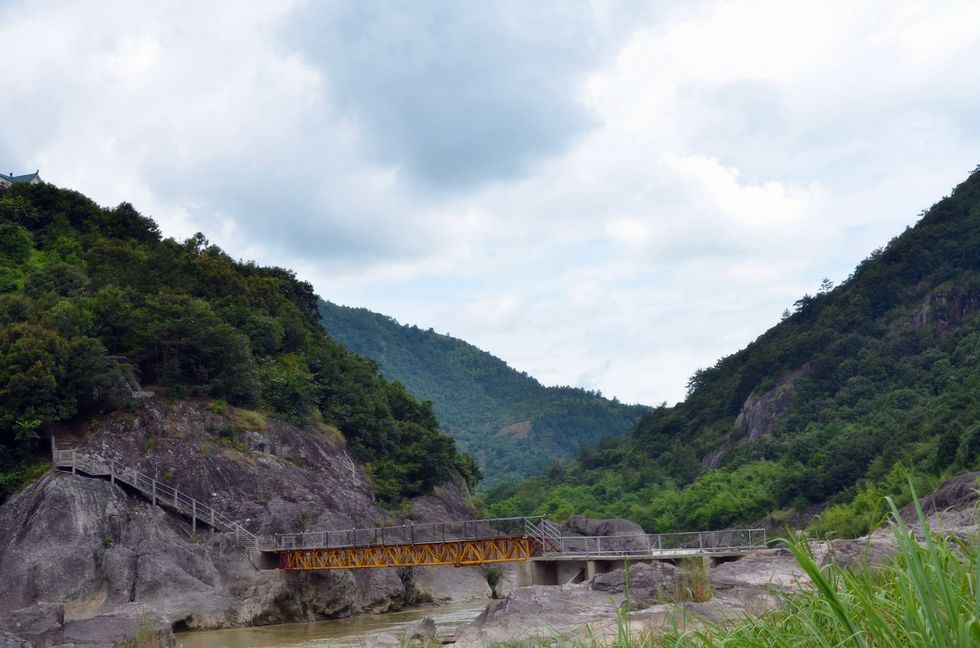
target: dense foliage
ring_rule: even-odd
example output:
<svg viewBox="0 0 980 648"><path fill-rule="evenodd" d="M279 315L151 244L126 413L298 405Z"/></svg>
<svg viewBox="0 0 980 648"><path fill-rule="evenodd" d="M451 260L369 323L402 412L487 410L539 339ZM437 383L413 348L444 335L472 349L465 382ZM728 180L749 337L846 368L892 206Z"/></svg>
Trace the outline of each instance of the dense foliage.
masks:
<svg viewBox="0 0 980 648"><path fill-rule="evenodd" d="M504 361L461 340L414 326L401 325L392 318L360 308L352 308L321 301L320 309L327 332L355 352L374 359L389 379L401 381L413 395L432 401L446 432L455 438L463 449L475 456L483 467L485 487L516 481L537 473L557 461L571 458L581 445L594 445L601 436L624 436L648 408L603 398L601 394L571 387L545 387L533 378L508 366Z"/></svg>
<svg viewBox="0 0 980 648"><path fill-rule="evenodd" d="M333 425L342 432L355 456L367 464L379 495L390 501L424 492L460 470L473 482L479 475L471 458L457 453L453 440L441 434L431 403L415 400L400 384L384 381L373 361L355 355L323 333L312 287L287 270L235 261L200 235L184 242L162 238L156 224L125 203L113 209L102 208L78 193L44 185L16 185L0 191L0 467L0 502L15 487L20 475L31 475L32 455L46 427L125 404L131 393L127 386L127 374L174 397L207 397L249 408L261 408L298 425Z"/></svg>
<svg viewBox="0 0 980 648"><path fill-rule="evenodd" d="M851 502L871 485L885 483L899 462L917 475L936 475L980 466L980 279L980 167L963 183L924 214L919 222L862 262L842 285L834 288L826 281L818 294L804 296L783 320L744 349L693 375L686 400L673 407L661 407L645 415L627 439L603 441L597 448L585 448L573 462L519 485L500 486L487 496L493 513L542 511L562 515L574 509L592 515L623 515L656 532L750 523L773 511L803 511L826 502ZM791 395L789 410L774 419L771 431L750 440L735 423L751 394L762 398L777 388ZM709 459L717 460L717 469L708 469ZM846 524L867 527L849 518Z"/></svg>

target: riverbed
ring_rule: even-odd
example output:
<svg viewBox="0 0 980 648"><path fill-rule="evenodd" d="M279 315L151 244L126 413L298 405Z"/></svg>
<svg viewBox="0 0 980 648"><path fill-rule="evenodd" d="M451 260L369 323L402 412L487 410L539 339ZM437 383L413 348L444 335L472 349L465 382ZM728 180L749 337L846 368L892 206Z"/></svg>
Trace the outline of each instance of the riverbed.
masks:
<svg viewBox="0 0 980 648"><path fill-rule="evenodd" d="M360 646L369 636L390 633L397 635L410 625L426 617L432 617L437 627L437 636L441 639L451 639L457 627L473 620L484 608L486 603L479 601L438 606L420 607L386 614L362 615L327 621L181 633L177 634L178 646L185 648L298 648L351 647Z"/></svg>

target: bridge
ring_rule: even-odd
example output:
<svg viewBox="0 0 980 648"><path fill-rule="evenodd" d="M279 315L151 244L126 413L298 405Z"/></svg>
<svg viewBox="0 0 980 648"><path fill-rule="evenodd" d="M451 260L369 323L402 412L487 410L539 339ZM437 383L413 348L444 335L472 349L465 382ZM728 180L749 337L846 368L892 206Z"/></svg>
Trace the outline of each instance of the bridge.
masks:
<svg viewBox="0 0 980 648"><path fill-rule="evenodd" d="M283 534L258 536L214 508L122 463L87 455L72 448L59 448L52 438L52 461L55 469L127 485L158 506L165 507L189 520L195 534L199 525L226 534L253 554L257 568L297 571L426 566L468 566L508 562L521 562L518 584L559 584L584 579L626 563L659 560L675 562L692 557L716 562L734 559L767 546L765 529L745 529L683 533L594 536L566 535L545 516L516 517Z"/></svg>

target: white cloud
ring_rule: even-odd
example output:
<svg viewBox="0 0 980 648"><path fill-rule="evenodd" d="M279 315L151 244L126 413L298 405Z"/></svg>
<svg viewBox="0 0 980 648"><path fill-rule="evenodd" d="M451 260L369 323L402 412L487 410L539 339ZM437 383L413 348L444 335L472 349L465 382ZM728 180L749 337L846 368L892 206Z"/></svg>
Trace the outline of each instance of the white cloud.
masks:
<svg viewBox="0 0 980 648"><path fill-rule="evenodd" d="M16 126L0 132L0 164L17 171L40 167L44 177L110 204L129 200L178 238L202 230L232 254L295 268L328 299L367 307L474 342L548 383L577 383L632 402L675 401L691 371L741 347L776 321L781 311L826 276L839 281L873 248L886 242L974 167L979 140L980 6L975 3L861 2L803 3L705 2L652 12L610 1L575 6L500 2L471 11L457 3L360 7L349 3L154 3L53 0L0 5L0 56L6 61L0 119Z"/></svg>

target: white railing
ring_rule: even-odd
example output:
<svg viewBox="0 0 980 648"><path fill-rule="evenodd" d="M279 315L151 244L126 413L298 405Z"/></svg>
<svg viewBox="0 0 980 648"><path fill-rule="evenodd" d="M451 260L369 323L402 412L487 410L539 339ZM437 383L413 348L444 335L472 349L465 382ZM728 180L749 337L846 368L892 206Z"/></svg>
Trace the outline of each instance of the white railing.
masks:
<svg viewBox="0 0 980 648"><path fill-rule="evenodd" d="M657 534L643 534L600 536L560 536L559 546L555 553L566 555L597 556L664 556L702 554L746 553L767 547L766 529L738 529L703 532L688 532Z"/></svg>
<svg viewBox="0 0 980 648"><path fill-rule="evenodd" d="M97 459L72 449L58 449L52 440L52 459L55 467L118 481L139 491L156 505L168 506L191 518L194 532L201 521L216 530L234 533L236 540L266 551L313 550L317 549L473 541L512 536L530 537L538 543L537 552L545 556L640 556L681 557L689 555L738 554L767 548L766 529L745 529L699 532L597 536L565 536L558 527L544 516L502 518L341 530L278 534L271 538L260 538L220 512L166 484L114 460Z"/></svg>
<svg viewBox="0 0 980 648"><path fill-rule="evenodd" d="M202 522L217 530L234 533L237 540L252 545L259 546L259 539L240 524L219 512L212 507L181 492L175 488L114 460L102 460L79 453L74 449L59 449L53 446L52 453L53 464L57 468L70 469L73 474L80 472L91 476L108 477L112 483L118 481L135 489L151 500L154 505L168 506L190 517L192 521L192 530L196 532L198 522Z"/></svg>
<svg viewBox="0 0 980 648"><path fill-rule="evenodd" d="M535 522L544 518L538 517L499 518L439 523L407 524L394 526L370 528L354 528L345 530L317 531L274 535L272 546L277 551L295 550L437 543L481 540L518 535L532 535L526 530Z"/></svg>

